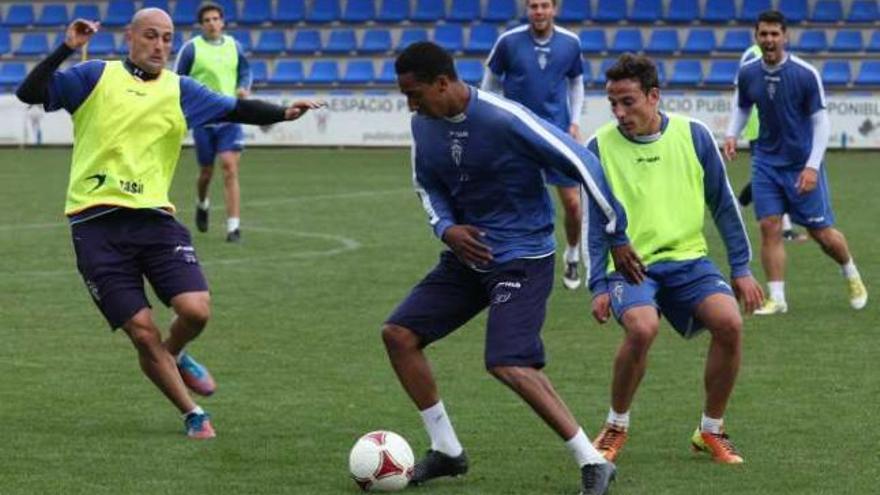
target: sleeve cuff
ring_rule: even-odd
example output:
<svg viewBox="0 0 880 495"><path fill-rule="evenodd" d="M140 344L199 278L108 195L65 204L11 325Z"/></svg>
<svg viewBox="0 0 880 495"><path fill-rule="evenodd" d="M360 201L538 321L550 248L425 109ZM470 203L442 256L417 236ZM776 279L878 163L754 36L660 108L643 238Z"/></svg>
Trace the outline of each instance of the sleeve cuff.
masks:
<svg viewBox="0 0 880 495"><path fill-rule="evenodd" d="M593 298L608 292L608 287L607 282L604 277L590 284L589 288L592 294Z"/></svg>
<svg viewBox="0 0 880 495"><path fill-rule="evenodd" d="M443 235L448 228L455 224L451 221L445 220L439 220L434 226L434 232L437 238L441 240L443 239Z"/></svg>
<svg viewBox="0 0 880 495"><path fill-rule="evenodd" d="M731 272L731 278L738 278L751 275L751 271L747 265L746 266L732 267Z"/></svg>

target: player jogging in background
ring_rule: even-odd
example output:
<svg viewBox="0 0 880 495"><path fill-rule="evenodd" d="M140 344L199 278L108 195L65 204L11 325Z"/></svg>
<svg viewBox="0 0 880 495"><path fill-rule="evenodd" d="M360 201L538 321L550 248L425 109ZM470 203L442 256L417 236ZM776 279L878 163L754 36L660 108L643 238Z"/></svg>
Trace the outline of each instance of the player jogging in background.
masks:
<svg viewBox="0 0 880 495"><path fill-rule="evenodd" d="M619 199L629 218L627 234L647 268L647 279L639 284L628 283L608 261L608 246L601 222L596 223L596 213L590 212L586 238L589 256L589 287L593 294L593 316L602 324L613 314L626 331L613 365L610 409L605 425L593 444L611 461L617 458L628 436L632 401L646 370L648 352L657 335L661 314L682 337L692 338L705 328L711 336L705 367L705 399L700 425L690 438L693 448L709 453L717 463L740 463L744 461L723 429L723 416L737 376L741 358L742 321L736 299L740 299L748 313L761 305L763 294L748 267L751 257L749 240L715 140L706 125L696 119L659 112L660 95L658 74L654 63L646 57L624 54L606 73L606 91L616 120L602 126L588 142L588 147L599 159L613 194ZM725 244L730 270L730 285L709 258L703 229L707 209Z"/></svg>
<svg viewBox="0 0 880 495"><path fill-rule="evenodd" d="M213 3L205 3L198 8L197 19L202 32L184 45L178 55L175 70L179 75L188 75L216 92L230 97L245 98L249 95L251 76L249 65L238 42L232 37L224 34L225 23L223 8ZM240 199L239 168L241 155L244 145L244 136L241 124L227 122L204 125L193 129L193 137L200 170L197 183L196 227L201 232L207 232L209 225L209 203L208 192L214 169L215 159L219 159L223 167L225 199L227 218L226 241L239 242L241 238L240 223Z"/></svg>
<svg viewBox="0 0 880 495"><path fill-rule="evenodd" d="M167 13L154 7L136 11L125 34L131 50L124 61L93 60L65 70L57 70L67 58L85 45L99 28L99 23L77 18L67 29L65 42L32 69L15 94L26 104L43 104L46 111L66 110L72 115L74 142L65 213L69 220L77 267L93 299L112 329L123 328L137 351L142 371L183 415L186 435L197 440L216 436L208 414L192 400L185 387L200 395L212 395L216 386L209 372L183 349L203 331L210 316L210 294L187 229L176 221L168 193L187 128L219 121L232 121L262 125L298 118L319 104L299 101L286 108L259 101L239 100L212 92L191 79L164 69L172 46L173 24ZM163 340L145 293L144 278L149 281L159 299L176 313L167 338Z"/></svg>
<svg viewBox="0 0 880 495"><path fill-rule="evenodd" d="M754 158L754 149L759 133L759 122L757 110L752 108L748 122L743 132L743 136L749 143L751 155ZM782 216L783 239L787 241L804 242L809 238L804 233L798 232L794 229L789 215L787 213ZM740 66L749 61L761 57L761 53L760 46L756 44L748 48L742 55L740 59ZM751 181L742 188L738 197L739 203L744 207L748 206L752 201Z"/></svg>
<svg viewBox="0 0 880 495"><path fill-rule="evenodd" d="M577 35L554 24L556 12L556 0L526 0L528 23L503 33L496 42L486 62L487 68L481 86L483 90L499 93L524 105L540 117L550 122L581 143L579 120L584 102L584 88L580 41ZM579 183L552 168L545 171L547 182L556 186L564 212L564 222L567 245L564 254L563 285L569 289L576 289L581 283L578 267L580 259L579 246L582 220L580 200Z"/></svg>
<svg viewBox="0 0 880 495"><path fill-rule="evenodd" d="M569 136L516 103L466 85L456 76L452 56L430 41L411 44L395 61L399 89L407 98L409 108L417 113L412 119L412 155L414 184L435 235L448 246L434 269L416 286L386 321L382 335L392 366L405 390L420 411L431 442L430 451L416 464L411 482L419 484L440 476L456 476L468 472L468 462L437 389L423 348L453 332L488 307L485 354L486 370L519 395L566 443L580 469L583 494L606 494L616 469L596 451L542 370L545 360L540 334L554 277L553 207L541 171L550 167L585 185L590 203L596 202L602 218L597 220L612 243L615 263L634 281L643 278L642 265L632 252L625 234L626 216L608 189L596 158Z"/></svg>
<svg viewBox="0 0 880 495"><path fill-rule="evenodd" d="M851 308L860 309L866 305L868 296L843 234L834 227L834 214L831 207L829 187L823 162L830 133L830 125L822 82L816 69L798 57L787 53L784 46L787 36L785 18L780 12L770 10L759 15L754 34L762 52L762 56L744 64L739 70L732 114L724 145L725 154L731 160L736 152L736 140L747 122L752 106L756 106L761 124L752 162L752 188L756 214L761 230L761 258L770 294L764 305L756 314L765 315L785 313L788 309L784 288L785 253L782 236L781 216L788 211L795 223L803 225L826 254L837 262L847 283Z"/></svg>

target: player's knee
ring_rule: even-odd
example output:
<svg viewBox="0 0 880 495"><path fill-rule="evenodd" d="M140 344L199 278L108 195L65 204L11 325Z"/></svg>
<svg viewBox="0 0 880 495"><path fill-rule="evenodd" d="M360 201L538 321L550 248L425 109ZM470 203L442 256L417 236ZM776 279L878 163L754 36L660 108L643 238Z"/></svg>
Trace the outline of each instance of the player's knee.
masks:
<svg viewBox="0 0 880 495"><path fill-rule="evenodd" d="M223 161L223 170L224 176L226 180L237 179L238 177L238 165L229 161Z"/></svg>
<svg viewBox="0 0 880 495"><path fill-rule="evenodd" d="M382 338L385 346L389 353L398 353L419 348L419 338L414 332L402 326L391 324L385 324L382 328Z"/></svg>
<svg viewBox="0 0 880 495"><path fill-rule="evenodd" d="M206 326L211 316L210 301L207 297L206 298L190 301L185 304L175 308L178 317L184 319L191 328L202 328Z"/></svg>
<svg viewBox="0 0 880 495"><path fill-rule="evenodd" d="M161 336L157 329L142 325L131 325L126 330L134 347L142 354L149 354L161 348Z"/></svg>
<svg viewBox="0 0 880 495"><path fill-rule="evenodd" d="M741 339L742 327L743 324L742 319L738 312L732 312L714 322L710 330L712 337L727 346L734 346L738 345Z"/></svg>
<svg viewBox="0 0 880 495"><path fill-rule="evenodd" d="M782 223L780 217L767 217L760 220L759 224L763 238L781 236L781 231Z"/></svg>
<svg viewBox="0 0 880 495"><path fill-rule="evenodd" d="M526 378L527 368L512 366L507 366L497 365L488 367L487 370L493 377L515 389L517 388L517 384L521 382Z"/></svg>
<svg viewBox="0 0 880 495"><path fill-rule="evenodd" d="M656 337L659 331L659 322L655 320L650 321L639 320L626 323L626 341L629 346L640 351L647 351Z"/></svg>
<svg viewBox="0 0 880 495"><path fill-rule="evenodd" d="M829 226L824 228L816 229L808 229L808 233L812 239L813 239L821 245L825 246L831 244L833 239L832 230Z"/></svg>

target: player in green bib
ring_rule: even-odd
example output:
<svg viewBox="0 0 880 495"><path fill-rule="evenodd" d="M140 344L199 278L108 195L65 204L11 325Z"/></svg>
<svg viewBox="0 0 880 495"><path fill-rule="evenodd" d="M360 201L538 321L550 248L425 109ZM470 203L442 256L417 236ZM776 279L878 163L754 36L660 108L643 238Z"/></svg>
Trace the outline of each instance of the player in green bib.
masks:
<svg viewBox="0 0 880 495"><path fill-rule="evenodd" d="M707 127L696 119L659 112L659 82L655 64L645 57L625 54L606 73L606 91L616 120L605 125L588 141L588 148L599 157L611 190L625 209L629 221L626 232L647 269L647 279L636 285L626 282L608 262L608 242L599 225L590 220L584 244L588 246L589 287L593 294L592 312L600 324L608 320L612 312L626 332L614 363L609 417L593 444L610 460L615 460L628 436L630 408L636 391L645 372L648 352L657 334L661 315L686 339L694 336L705 327L712 335L705 370L706 395L700 427L692 435L692 445L722 463L739 463L743 460L722 428L723 416L740 364L742 320L736 298L741 300L749 313L761 305L764 295L749 270L751 255L749 240L716 143ZM708 250L703 232L706 213L711 215L725 243L731 271L730 285L707 256Z"/></svg>

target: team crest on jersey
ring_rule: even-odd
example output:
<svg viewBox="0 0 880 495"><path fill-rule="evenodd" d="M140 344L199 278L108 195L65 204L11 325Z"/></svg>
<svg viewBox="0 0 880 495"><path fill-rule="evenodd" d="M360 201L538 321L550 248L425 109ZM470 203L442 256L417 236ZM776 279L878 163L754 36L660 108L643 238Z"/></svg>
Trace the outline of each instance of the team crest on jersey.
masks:
<svg viewBox="0 0 880 495"><path fill-rule="evenodd" d="M774 76L765 76L765 80L767 85L767 92L770 99L773 100L775 96L777 89L777 85L781 80L781 78Z"/></svg>
<svg viewBox="0 0 880 495"><path fill-rule="evenodd" d="M457 139L453 139L450 149L451 155L453 160L457 166L461 166L461 162L463 151L463 147L461 141Z"/></svg>
<svg viewBox="0 0 880 495"><path fill-rule="evenodd" d="M537 61L539 66L541 70L544 70L548 64L550 52L550 48L544 47L535 47L535 51L537 52Z"/></svg>

